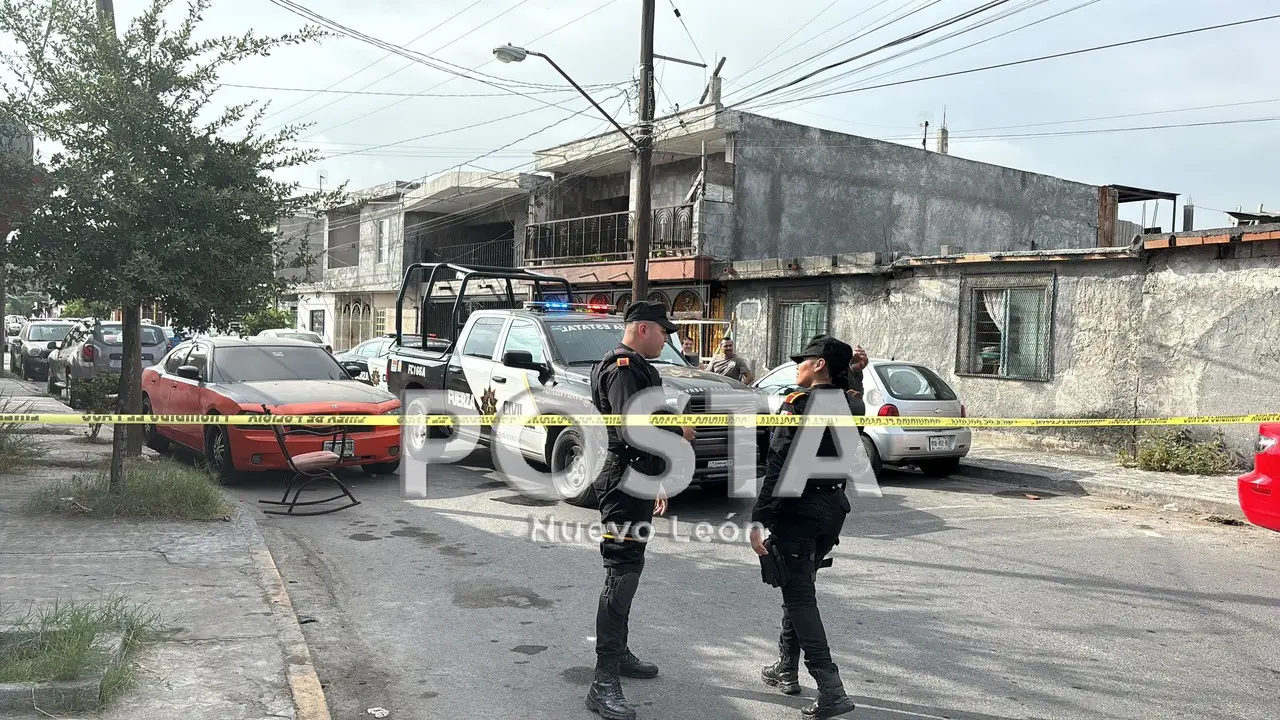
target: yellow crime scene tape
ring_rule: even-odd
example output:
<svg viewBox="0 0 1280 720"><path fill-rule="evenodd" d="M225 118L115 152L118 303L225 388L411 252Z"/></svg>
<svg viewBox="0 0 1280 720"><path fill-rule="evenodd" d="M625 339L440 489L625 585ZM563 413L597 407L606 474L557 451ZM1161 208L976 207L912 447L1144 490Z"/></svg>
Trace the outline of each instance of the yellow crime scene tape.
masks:
<svg viewBox="0 0 1280 720"><path fill-rule="evenodd" d="M81 425L102 424L144 425L327 426L343 425L366 426L475 426L498 425L543 426L715 426L797 427L814 425L829 426L954 428L1063 427L1126 427L1254 424L1280 421L1280 413L1227 416L1194 416L1151 418L981 418L821 415L684 414L644 415L591 415L573 418L554 414L531 416L501 415L156 415L58 413L54 414L0 414L0 425L21 424Z"/></svg>

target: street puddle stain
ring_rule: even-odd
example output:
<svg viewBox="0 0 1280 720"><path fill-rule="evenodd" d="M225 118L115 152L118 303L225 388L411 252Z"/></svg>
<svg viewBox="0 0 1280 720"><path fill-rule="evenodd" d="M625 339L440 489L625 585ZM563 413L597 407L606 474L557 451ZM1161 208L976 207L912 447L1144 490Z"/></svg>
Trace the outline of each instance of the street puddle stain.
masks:
<svg viewBox="0 0 1280 720"><path fill-rule="evenodd" d="M390 536L401 537L410 537L415 538L425 544L432 544L442 541L438 533L427 532L418 527L407 527L401 529L390 531Z"/></svg>
<svg viewBox="0 0 1280 720"><path fill-rule="evenodd" d="M991 494L996 497L1009 498L1015 498L1027 500L1039 500L1055 498L1060 495L1048 492L1023 490L1008 490L1006 491L999 491ZM1035 496L1033 498L1027 497L1029 495Z"/></svg>
<svg viewBox="0 0 1280 720"><path fill-rule="evenodd" d="M515 661L514 664L517 665L526 665L530 664L530 661Z"/></svg>
<svg viewBox="0 0 1280 720"><path fill-rule="evenodd" d="M456 545L448 545L440 548L439 552L447 556L459 558L475 556L477 553L464 550L465 545L454 544Z"/></svg>
<svg viewBox="0 0 1280 720"><path fill-rule="evenodd" d="M493 489L499 489L507 487L507 482L499 480L497 481L490 481L482 483L477 486L478 489L488 490Z"/></svg>
<svg viewBox="0 0 1280 720"><path fill-rule="evenodd" d="M548 649L548 646L530 645L520 645L512 648L510 651L532 656L540 653Z"/></svg>
<svg viewBox="0 0 1280 720"><path fill-rule="evenodd" d="M535 507L547 507L555 505L560 501L554 500L543 500L517 495L508 495L508 496L489 498L492 500L518 506Z"/></svg>
<svg viewBox="0 0 1280 720"><path fill-rule="evenodd" d="M565 681L577 685L588 685L594 680L594 672L593 668L582 666L576 666L564 670L560 674Z"/></svg>
<svg viewBox="0 0 1280 720"><path fill-rule="evenodd" d="M521 621L520 624L523 625L528 625L533 624L533 621Z"/></svg>
<svg viewBox="0 0 1280 720"><path fill-rule="evenodd" d="M478 584L459 587L454 590L453 604L469 609L513 608L526 609L544 609L552 607L553 601L544 598L527 588L490 584Z"/></svg>
<svg viewBox="0 0 1280 720"><path fill-rule="evenodd" d="M394 520L396 524L407 525L409 524L409 521L401 519Z"/></svg>
<svg viewBox="0 0 1280 720"><path fill-rule="evenodd" d="M377 536L366 533L356 533L348 536L349 539L363 542L383 539Z"/></svg>
<svg viewBox="0 0 1280 720"><path fill-rule="evenodd" d="M439 696L439 693L437 692L428 691L420 694L419 697L422 699L433 699Z"/></svg>

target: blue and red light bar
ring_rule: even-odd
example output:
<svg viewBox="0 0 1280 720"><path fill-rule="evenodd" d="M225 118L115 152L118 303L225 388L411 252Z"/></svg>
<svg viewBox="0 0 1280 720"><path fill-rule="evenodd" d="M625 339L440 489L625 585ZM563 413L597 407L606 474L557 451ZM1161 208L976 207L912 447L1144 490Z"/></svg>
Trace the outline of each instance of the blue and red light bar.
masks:
<svg viewBox="0 0 1280 720"><path fill-rule="evenodd" d="M557 301L525 301L524 309L533 311L552 312L583 312L597 314L610 314L613 310L612 306L607 304L585 303L572 303Z"/></svg>

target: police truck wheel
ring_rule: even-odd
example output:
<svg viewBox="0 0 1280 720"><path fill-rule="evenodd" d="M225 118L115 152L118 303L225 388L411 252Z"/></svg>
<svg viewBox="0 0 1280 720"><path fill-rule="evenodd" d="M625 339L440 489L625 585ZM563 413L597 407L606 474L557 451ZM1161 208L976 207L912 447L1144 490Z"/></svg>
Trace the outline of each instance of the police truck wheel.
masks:
<svg viewBox="0 0 1280 720"><path fill-rule="evenodd" d="M557 437L553 446L551 456L551 467L553 480L558 497L569 498L579 495L593 479L588 476L586 452L586 446L580 431L576 428L570 427L562 431Z"/></svg>

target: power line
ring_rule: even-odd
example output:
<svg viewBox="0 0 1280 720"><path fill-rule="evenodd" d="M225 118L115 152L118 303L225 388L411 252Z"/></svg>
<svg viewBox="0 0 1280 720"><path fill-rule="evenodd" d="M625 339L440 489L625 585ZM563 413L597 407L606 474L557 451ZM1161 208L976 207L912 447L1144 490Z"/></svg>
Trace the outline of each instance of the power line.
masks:
<svg viewBox="0 0 1280 720"><path fill-rule="evenodd" d="M755 101L799 84L822 73L860 59L876 52L908 42L940 29L959 22L1006 3L1011 0L991 0L983 5L955 16L949 19L859 54L815 70L789 82L753 96L741 102L743 104Z"/></svg>
<svg viewBox="0 0 1280 720"><path fill-rule="evenodd" d="M617 0L607 0L600 5L530 41L526 44L535 43L578 22L595 13L619 1ZM336 126L329 128L323 132L330 132L360 120L390 109L408 101L407 97L358 116ZM453 81L461 76L456 74L426 89L422 93L427 93ZM583 87L588 89L595 88L612 88L617 86L616 82L612 85L588 85ZM476 72L494 62L492 57L488 61L472 69L471 72ZM572 87L567 89L576 92Z"/></svg>
<svg viewBox="0 0 1280 720"><path fill-rule="evenodd" d="M1021 4L1007 9L988 18L982 19L945 35L933 39L885 58L880 59L839 74L804 88L795 88L783 94L793 96L799 92L810 91L833 85L841 80L896 59L919 52L924 49L1021 13L1043 4L1049 0L1025 0ZM1101 0L1089 0L1083 4L982 40L905 67L912 67L952 53L960 51L1021 30L1060 15L1065 14L1100 1ZM875 77L881 77L899 72L901 68Z"/></svg>
<svg viewBox="0 0 1280 720"><path fill-rule="evenodd" d="M460 127L430 133L405 140L377 145L367 149L361 153L382 148L392 147L428 138L467 130L526 115L546 109L547 108L538 108L528 111L522 111L512 114ZM553 127L574 117L589 113L594 109L590 105L585 109L573 112L567 117L549 127ZM350 151L327 156L320 160L327 160L358 153L355 151ZM551 107L561 107L571 101L567 100L562 103Z"/></svg>
<svg viewBox="0 0 1280 720"><path fill-rule="evenodd" d="M684 20L682 14L675 4L673 0L669 0L675 16L683 27L695 50L703 64L707 64L703 56L687 25Z"/></svg>
<svg viewBox="0 0 1280 720"><path fill-rule="evenodd" d="M879 1L850 17L808 38L789 50L783 52L775 58L779 60L802 48L809 43L840 28L867 13L889 2L889 0L879 0ZM801 62L791 65L764 78L752 82L745 86L742 90L762 84L766 80L781 74L790 68L797 67L833 50L835 46L826 50ZM766 56L755 63L742 74L739 78L726 80L725 87L727 88L744 79L758 67L762 66L782 45L781 44L772 50ZM865 26L857 32L860 32L870 26ZM810 22L817 20L816 15ZM913 0L907 0L904 6Z"/></svg>
<svg viewBox="0 0 1280 720"><path fill-rule="evenodd" d="M796 102L859 92L969 74L1065 57L1164 39L1183 36L1266 21L1280 18L1280 14L1240 21L1197 28L1102 45L1094 46L1075 50L957 71L850 89L791 99L786 102ZM767 107L778 103L770 103L759 107Z"/></svg>
<svg viewBox="0 0 1280 720"><path fill-rule="evenodd" d="M830 54L838 49L892 25L943 1L941 0L927 0L921 5L912 9L877 26L872 27L878 22L906 9L913 0L906 0L902 5L860 28L851 35L831 46L805 59L774 72L735 91L736 92L746 94L751 88L764 86L768 81L783 75L792 69L796 69L813 61ZM888 1L883 0L872 7L878 7Z"/></svg>
<svg viewBox="0 0 1280 720"><path fill-rule="evenodd" d="M322 94L326 93L365 96L405 97L443 97L466 98L493 97L508 97L510 93L472 93L438 94L399 92L356 90L338 90L327 88L322 89L269 86L229 83L218 83L220 87L286 92L302 92ZM576 93L576 89L570 88L559 90L541 90L529 91L528 95Z"/></svg>
<svg viewBox="0 0 1280 720"><path fill-rule="evenodd" d="M814 22L840 1L838 0L834 0L776 45L759 60L750 66L741 76L745 77L757 67L767 62L773 55L778 50L803 30Z"/></svg>
<svg viewBox="0 0 1280 720"><path fill-rule="evenodd" d="M521 0L517 4L507 9L490 19L456 37L432 51L429 56L434 56L446 49L450 46L489 23L494 21L528 2L530 0ZM416 65L416 62L410 62L397 69L359 88L365 90L394 76ZM340 100L333 104L313 110L309 113L294 119L295 123L323 109L328 109L336 105ZM393 51L391 55L398 54ZM471 7L478 3L473 3Z"/></svg>
<svg viewBox="0 0 1280 720"><path fill-rule="evenodd" d="M345 81L359 74L394 55L394 53L388 53L382 57L329 85L325 90L319 91L282 109L265 116L263 120L273 117L287 111L316 97L321 93L330 90ZM474 2L448 18L439 24L432 27L404 45L408 46L432 33L484 0L475 0Z"/></svg>

